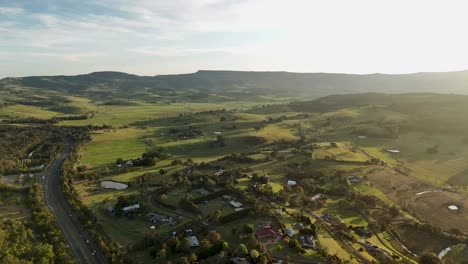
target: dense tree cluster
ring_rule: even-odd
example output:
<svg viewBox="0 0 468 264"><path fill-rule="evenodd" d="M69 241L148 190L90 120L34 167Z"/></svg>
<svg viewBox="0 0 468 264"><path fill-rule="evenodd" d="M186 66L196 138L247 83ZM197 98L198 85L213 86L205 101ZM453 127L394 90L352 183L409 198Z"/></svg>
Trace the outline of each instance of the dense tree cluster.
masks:
<svg viewBox="0 0 468 264"><path fill-rule="evenodd" d="M46 126L26 127L0 125L0 175L5 175L27 171L28 168L43 164L47 164L58 154L62 147L64 138L73 138L74 140L83 141L90 140L86 133L87 128Z"/></svg>
<svg viewBox="0 0 468 264"><path fill-rule="evenodd" d="M117 243L113 242L97 222L97 217L82 201L79 197L78 191L74 188L74 177L77 177L78 173L77 169L73 165L75 164L78 157L78 149L75 145L72 152L65 161L62 170L62 190L67 200L67 202L78 218L80 222L93 238L94 241L98 246L103 254L113 263L125 262L126 258L124 249L120 247Z"/></svg>
<svg viewBox="0 0 468 264"><path fill-rule="evenodd" d="M28 194L28 204L30 204L32 211L31 221L35 231L47 244L44 244L42 248L52 262L61 263L73 263L72 258L68 247L66 244L61 231L56 223L53 215L45 205L44 197L42 187L38 185L30 187Z"/></svg>
<svg viewBox="0 0 468 264"><path fill-rule="evenodd" d="M188 126L190 127L177 127L169 129L169 133L176 136L177 138L182 139L196 138L202 136L203 134L204 133L192 126Z"/></svg>
<svg viewBox="0 0 468 264"><path fill-rule="evenodd" d="M12 124L42 124L46 125L47 124L51 125L52 124L56 124L63 121L70 120L85 120L91 117L90 115L74 115L72 116L61 116L55 117L48 119L43 119L30 117L26 118L18 119L7 119L3 120L3 123Z"/></svg>

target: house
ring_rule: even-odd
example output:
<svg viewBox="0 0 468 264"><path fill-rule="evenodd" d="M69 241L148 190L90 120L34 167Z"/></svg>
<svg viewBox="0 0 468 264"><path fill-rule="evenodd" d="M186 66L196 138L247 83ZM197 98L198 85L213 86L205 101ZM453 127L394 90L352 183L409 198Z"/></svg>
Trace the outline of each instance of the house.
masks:
<svg viewBox="0 0 468 264"><path fill-rule="evenodd" d="M260 230L255 232L255 237L258 239L275 238L280 234L280 232L276 232L272 229L268 229L264 230Z"/></svg>
<svg viewBox="0 0 468 264"><path fill-rule="evenodd" d="M321 194L319 193L311 197L311 200L314 201L318 200L321 196Z"/></svg>
<svg viewBox="0 0 468 264"><path fill-rule="evenodd" d="M223 133L221 132L216 131L212 133L216 135L221 135Z"/></svg>
<svg viewBox="0 0 468 264"><path fill-rule="evenodd" d="M263 222L261 225L262 228L265 229L271 229L272 227L272 223L268 221L269 222Z"/></svg>
<svg viewBox="0 0 468 264"><path fill-rule="evenodd" d="M224 174L225 171L226 173L226 170L220 169L219 171L215 173L215 176L220 176Z"/></svg>
<svg viewBox="0 0 468 264"><path fill-rule="evenodd" d="M230 259L231 263L236 264L250 264L250 262L245 258L237 257L232 258Z"/></svg>
<svg viewBox="0 0 468 264"><path fill-rule="evenodd" d="M207 195L208 193L209 192L202 188L199 189L198 189L194 192L196 192L201 195Z"/></svg>
<svg viewBox="0 0 468 264"><path fill-rule="evenodd" d="M292 180L288 180L287 184L289 185L287 186L294 186L298 183L297 182Z"/></svg>
<svg viewBox="0 0 468 264"><path fill-rule="evenodd" d="M133 160L129 160L125 161L124 165L127 166L133 166Z"/></svg>
<svg viewBox="0 0 468 264"><path fill-rule="evenodd" d="M353 175L347 177L349 182L352 184L357 184L361 182L362 180L361 178L357 176L351 176Z"/></svg>
<svg viewBox="0 0 468 264"><path fill-rule="evenodd" d="M400 153L400 151L395 149L389 149L386 151L394 154L399 153Z"/></svg>
<svg viewBox="0 0 468 264"><path fill-rule="evenodd" d="M272 214L280 216L284 215L283 214L283 212L279 209L274 209L270 212L272 212Z"/></svg>
<svg viewBox="0 0 468 264"><path fill-rule="evenodd" d="M196 236L188 236L188 238L190 246L190 247L194 248L192 247L197 247L199 246L199 242Z"/></svg>
<svg viewBox="0 0 468 264"><path fill-rule="evenodd" d="M291 227L289 227L286 229L287 235L291 237L295 235L294 229Z"/></svg>
<svg viewBox="0 0 468 264"><path fill-rule="evenodd" d="M242 207L242 204L238 202L232 201L231 201L228 203L234 207L234 208L238 208Z"/></svg>
<svg viewBox="0 0 468 264"><path fill-rule="evenodd" d="M222 199L226 201L229 201L233 198L229 195L224 195L223 194Z"/></svg>
<svg viewBox="0 0 468 264"><path fill-rule="evenodd" d="M302 242L303 246L307 248L311 248L315 250L317 249L317 245L316 241L313 236L302 236L300 237Z"/></svg>
<svg viewBox="0 0 468 264"><path fill-rule="evenodd" d="M158 222L169 222L172 220L166 216L153 213L149 213L148 215L147 213L147 218L148 216L153 223L160 221Z"/></svg>
<svg viewBox="0 0 468 264"><path fill-rule="evenodd" d="M294 228L299 229L301 230L305 228L303 224L301 223L296 223L294 226Z"/></svg>
<svg viewBox="0 0 468 264"><path fill-rule="evenodd" d="M127 213L128 212L134 211L140 208L140 205L138 204L132 204L134 205L127 206L122 208L123 212Z"/></svg>

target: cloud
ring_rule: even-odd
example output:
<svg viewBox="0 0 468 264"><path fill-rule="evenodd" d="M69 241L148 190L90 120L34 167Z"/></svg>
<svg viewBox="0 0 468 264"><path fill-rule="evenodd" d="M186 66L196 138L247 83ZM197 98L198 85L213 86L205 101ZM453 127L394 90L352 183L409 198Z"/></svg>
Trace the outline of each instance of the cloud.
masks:
<svg viewBox="0 0 468 264"><path fill-rule="evenodd" d="M0 5L0 16L4 16L9 18L13 18L18 16L24 14L24 9L16 7L1 7Z"/></svg>
<svg viewBox="0 0 468 264"><path fill-rule="evenodd" d="M20 1L14 6L0 6L0 57L0 61L9 54L21 56L22 61L35 60L43 54L42 59L54 64L61 60L68 67L74 67L70 62L85 61L95 65L112 65L117 61L131 60L136 64L155 65L154 56L160 61L164 59L177 61L186 72L189 63L195 71L198 65L218 67L222 65L238 65L260 70L270 66L281 70L366 72L373 71L393 72L425 70L468 66L465 49L468 44L468 39L463 33L468 20L464 13L465 1L400 0L388 1L362 0L289 0L177 0L165 1L143 0L104 0L98 1L84 0L75 5L72 1L46 1L39 9L28 1ZM0 69L9 65L0 63Z"/></svg>

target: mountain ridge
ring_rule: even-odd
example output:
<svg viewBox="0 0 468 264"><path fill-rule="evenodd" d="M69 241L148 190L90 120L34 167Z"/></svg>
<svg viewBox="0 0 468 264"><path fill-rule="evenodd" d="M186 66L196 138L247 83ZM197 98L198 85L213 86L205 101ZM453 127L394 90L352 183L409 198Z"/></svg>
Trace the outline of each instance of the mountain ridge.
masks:
<svg viewBox="0 0 468 264"><path fill-rule="evenodd" d="M382 74L378 73L368 74L326 73L304 73L277 71L235 71L213 70L200 70L193 73L149 76L142 76L116 71L105 71L76 75L9 77L0 80L0 89L7 84L28 87L63 91L74 94L88 92L99 87L101 92L132 93L144 92L157 94L160 90L169 90L181 92L196 91L203 93L232 93L233 91L252 94L276 95L300 98L316 98L334 94L364 93L369 92L400 93L410 93L417 92L468 94L468 71L438 72L427 72L404 74Z"/></svg>

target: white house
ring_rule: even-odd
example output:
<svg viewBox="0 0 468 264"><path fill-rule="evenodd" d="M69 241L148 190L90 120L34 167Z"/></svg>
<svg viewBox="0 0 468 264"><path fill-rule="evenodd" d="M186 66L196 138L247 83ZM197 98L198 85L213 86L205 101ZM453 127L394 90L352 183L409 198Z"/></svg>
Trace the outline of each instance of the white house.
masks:
<svg viewBox="0 0 468 264"><path fill-rule="evenodd" d="M238 202L232 201L231 201L228 203L234 207L234 208L238 208L242 207L242 204Z"/></svg>
<svg viewBox="0 0 468 264"><path fill-rule="evenodd" d="M140 208L140 205L138 204L134 204L126 207L124 207L121 209L125 212L133 211Z"/></svg>
<svg viewBox="0 0 468 264"><path fill-rule="evenodd" d="M287 184L290 186L294 186L298 183L297 182L292 180L288 180Z"/></svg>
<svg viewBox="0 0 468 264"><path fill-rule="evenodd" d="M188 240L189 240L190 247L197 247L199 246L199 242L196 236L188 236Z"/></svg>

